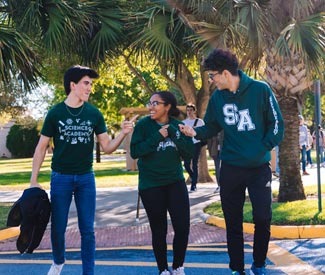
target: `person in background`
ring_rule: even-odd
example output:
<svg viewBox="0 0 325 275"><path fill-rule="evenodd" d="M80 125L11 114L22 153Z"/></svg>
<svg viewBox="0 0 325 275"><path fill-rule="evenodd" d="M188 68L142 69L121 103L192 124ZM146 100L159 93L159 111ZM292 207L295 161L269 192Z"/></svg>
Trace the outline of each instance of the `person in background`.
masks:
<svg viewBox="0 0 325 275"><path fill-rule="evenodd" d="M325 167L325 135L324 131L321 126L322 125L318 125L319 141L319 155L322 168L323 167ZM315 143L316 145L316 131L314 131L312 136Z"/></svg>
<svg viewBox="0 0 325 275"><path fill-rule="evenodd" d="M51 165L52 169L50 187L51 209L51 235L53 263L47 275L60 275L65 261L65 233L67 225L70 205L74 195L77 211L79 228L81 236L81 254L83 275L94 275L95 241L94 226L96 195L95 177L92 166L93 162L94 134L96 135L102 149L106 153L111 153L116 150L127 134L133 130L133 120L122 122L122 131L115 139L110 140L103 117L99 110L87 102L92 90L93 80L99 77L98 73L90 68L77 65L66 70L64 77L64 87L67 96L65 100L52 108L48 113L45 119L38 144L33 157L32 172L30 182L30 187L41 187L37 180L39 172L51 139L53 137L54 147Z"/></svg>
<svg viewBox="0 0 325 275"><path fill-rule="evenodd" d="M220 191L220 186L219 182L220 178L220 171L221 163L220 154L222 146L223 133L219 131L218 135L212 137L207 140L207 146L209 154L209 156L213 159L215 168L215 173L217 186L214 192L215 193L219 193Z"/></svg>
<svg viewBox="0 0 325 275"><path fill-rule="evenodd" d="M204 119L205 125L194 129L185 125L180 125L180 129L184 134L200 139L208 139L224 129L224 136L221 154L220 185L220 197L226 224L228 253L230 260L229 266L233 275L245 275L243 225L243 208L246 197L246 188L252 204L252 211L255 228L254 234L253 261L250 271L250 275L266 275L265 263L270 236L270 228L272 213L272 192L271 188L272 176L270 165L271 155L270 151L283 140L284 129L282 115L272 90L265 82L254 80L238 69L238 61L235 55L228 50L214 49L203 62L204 69L208 72L210 80L216 85L217 89L210 98Z"/></svg>
<svg viewBox="0 0 325 275"><path fill-rule="evenodd" d="M304 119L302 115L300 115L298 116L299 120L299 144L301 156L301 159L303 175L309 175L309 174L306 170L306 153L310 146L309 143L308 133L308 129L306 125L304 123Z"/></svg>
<svg viewBox="0 0 325 275"><path fill-rule="evenodd" d="M306 159L307 163L306 163L309 168L313 168L314 166L313 161L312 163L311 153L313 146L313 138L311 134L309 129L307 127L308 132L309 146L306 152Z"/></svg>
<svg viewBox="0 0 325 275"><path fill-rule="evenodd" d="M279 146L277 146L279 145L275 146L275 159L276 157L275 171L274 175L277 177L281 176L280 175L280 171L279 160Z"/></svg>
<svg viewBox="0 0 325 275"><path fill-rule="evenodd" d="M139 181L139 194L148 217L152 235L152 245L160 275L185 275L183 264L186 252L190 227L190 210L188 193L183 172L182 159L190 159L193 157L194 149L193 139L184 135L179 131L179 125L183 123L175 119L180 114L175 96L171 92L162 91L153 93L147 106L149 110L150 114L137 122L131 140L131 158L138 159ZM173 257L172 270L170 271L168 267L167 254L167 244L166 240L168 227L167 220L167 212L169 213L174 231L173 250Z"/></svg>
<svg viewBox="0 0 325 275"><path fill-rule="evenodd" d="M200 140L193 138L193 141L195 148L194 154L192 159L188 159L184 160L184 166L191 179L191 186L190 191L193 191L192 192L197 190L198 170L198 163L202 146ZM196 116L196 107L193 103L189 103L186 107L187 116L185 120L183 120L183 123L190 126L194 128L197 127L204 125L204 121Z"/></svg>

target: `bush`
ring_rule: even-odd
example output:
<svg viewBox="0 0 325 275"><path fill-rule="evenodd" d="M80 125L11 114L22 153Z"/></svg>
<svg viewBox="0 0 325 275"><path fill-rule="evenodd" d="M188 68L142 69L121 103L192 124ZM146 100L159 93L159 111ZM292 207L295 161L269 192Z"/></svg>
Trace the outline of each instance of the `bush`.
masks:
<svg viewBox="0 0 325 275"><path fill-rule="evenodd" d="M11 128L7 136L6 145L8 149L14 157L22 158L29 157L33 157L34 151L39 139L39 133L37 129L37 121L31 118L26 118L19 121L14 125Z"/></svg>

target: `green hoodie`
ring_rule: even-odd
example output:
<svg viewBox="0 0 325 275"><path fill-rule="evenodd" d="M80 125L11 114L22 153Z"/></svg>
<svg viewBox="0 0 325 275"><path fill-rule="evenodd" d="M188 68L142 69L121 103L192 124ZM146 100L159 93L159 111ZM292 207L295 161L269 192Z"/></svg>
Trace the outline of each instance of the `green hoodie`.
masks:
<svg viewBox="0 0 325 275"><path fill-rule="evenodd" d="M224 131L224 139L222 151L220 156L222 161L230 165L250 168L259 166L270 161L272 148L279 144L283 138L284 129L282 116L277 102L269 86L264 82L255 80L249 77L241 71L239 71L240 81L239 87L236 93L231 92L228 90L216 90L210 98L204 119L206 125L196 128L196 138L201 139L206 139L215 135L223 129Z"/></svg>
<svg viewBox="0 0 325 275"><path fill-rule="evenodd" d="M192 158L194 150L194 146L191 137L184 136L179 130L179 125L184 123L172 118L169 119L168 136L166 139L160 134L159 130L162 126L148 116L146 116L137 122L132 135L130 148L131 158L138 159L139 179L139 190L171 184L179 181L184 180L182 162L182 158Z"/></svg>

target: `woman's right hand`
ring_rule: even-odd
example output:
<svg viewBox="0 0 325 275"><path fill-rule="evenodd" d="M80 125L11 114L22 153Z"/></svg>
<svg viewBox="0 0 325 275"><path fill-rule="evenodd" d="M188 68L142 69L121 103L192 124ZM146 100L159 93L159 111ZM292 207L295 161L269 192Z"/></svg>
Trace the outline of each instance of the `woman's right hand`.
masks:
<svg viewBox="0 0 325 275"><path fill-rule="evenodd" d="M169 127L169 124L162 126L159 131L161 135L165 138L168 136L168 132L167 128Z"/></svg>

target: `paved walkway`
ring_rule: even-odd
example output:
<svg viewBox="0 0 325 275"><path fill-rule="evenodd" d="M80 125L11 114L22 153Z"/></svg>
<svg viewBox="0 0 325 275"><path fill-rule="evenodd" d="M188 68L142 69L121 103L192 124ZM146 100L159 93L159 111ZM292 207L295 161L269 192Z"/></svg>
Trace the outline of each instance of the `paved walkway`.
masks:
<svg viewBox="0 0 325 275"><path fill-rule="evenodd" d="M97 247L109 247L147 245L151 245L151 235L147 217L145 211L140 203L139 217L137 220L137 188L122 188L98 189L97 194L97 206L95 227L96 235ZM204 222L207 216L203 211L204 207L219 199L219 195L214 193L215 188L215 184L200 184L197 192L190 193L191 215L191 224L190 243L195 244L205 243L226 242L224 229L209 225ZM67 232L67 248L80 248L80 239L77 224L76 209L74 203L72 203L69 216L69 222ZM21 195L21 192L0 192L0 201L13 201ZM1 242L0 251L15 250L15 239ZM50 249L49 228L48 228L38 249ZM168 243L172 243L173 231L169 225ZM249 234L246 239L251 240Z"/></svg>
<svg viewBox="0 0 325 275"><path fill-rule="evenodd" d="M145 211L140 203L139 215L137 217L137 208L138 196L136 188L127 187L121 188L97 189L97 206L95 226L96 233L97 247L113 247L120 246L151 245L151 236L148 222ZM204 184L198 184L198 191L189 194L191 209L191 229L189 243L194 244L226 242L225 230L217 227L205 224L208 216L202 211L206 206L220 199L219 194L214 193L216 183L206 183ZM72 202L69 216L69 220L67 232L67 248L76 248L80 247L80 239L77 227L76 207ZM22 192L18 191L13 192L7 191L0 191L0 202L14 202L21 196ZM307 170L311 175L302 177L304 185L313 185L317 184L317 168ZM1 241L0 251L16 250L15 240L8 240L6 241ZM39 247L41 249L50 249L49 227L48 228ZM170 225L169 228L168 243L172 243L173 231ZM279 182L275 177L272 184L274 189L279 187ZM247 233L244 240L251 241L253 237ZM325 169L321 168L323 174Z"/></svg>
<svg viewBox="0 0 325 275"><path fill-rule="evenodd" d="M152 258L151 235L146 215L141 203L138 219L137 218L137 207L138 197L136 188L112 188L108 189L97 189L97 208L95 225L97 248L96 274L156 274L155 260ZM214 274L218 269L218 275L229 274L227 253L225 244L226 240L225 230L205 223L207 216L203 211L204 207L220 199L218 194L214 194L215 184L198 184L198 192L190 193L191 215L191 229L189 241L189 249L187 261L187 274ZM268 269L268 274L281 275L286 274L293 275L322 275L325 271L324 259L321 258L325 253L324 239L319 241L307 240L292 240L288 241L274 240L270 243ZM49 232L48 228L38 249L31 255L20 256L16 249L16 238L0 241L0 270L0 274L20 274L23 266L25 275L38 273L45 274L51 261ZM79 258L80 238L77 226L76 209L72 203L66 236L69 259L68 264L64 269L64 274L80 274L80 263ZM2 192L0 194L0 201L16 201L20 196L22 192ZM317 184L317 169L308 169L310 176L303 176L304 185ZM246 234L245 239L247 247L247 263L251 263L252 242L252 235ZM171 226L169 226L168 243L172 244L173 232ZM273 189L278 188L278 181L274 178Z"/></svg>

